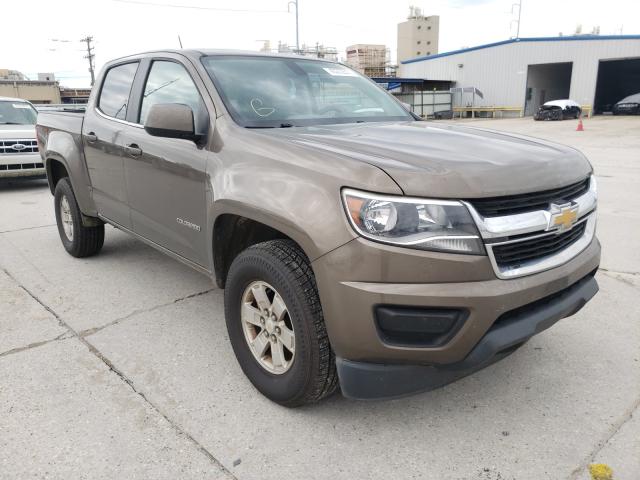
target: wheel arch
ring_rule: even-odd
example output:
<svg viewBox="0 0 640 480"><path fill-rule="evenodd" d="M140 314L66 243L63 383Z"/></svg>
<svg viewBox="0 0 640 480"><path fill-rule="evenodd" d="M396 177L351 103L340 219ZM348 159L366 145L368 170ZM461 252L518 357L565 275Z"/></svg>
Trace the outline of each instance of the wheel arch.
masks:
<svg viewBox="0 0 640 480"><path fill-rule="evenodd" d="M57 184L62 178L69 177L68 169L65 164L63 160L54 156L50 156L46 158L45 165L48 184L51 192L53 195L55 193L55 189Z"/></svg>
<svg viewBox="0 0 640 480"><path fill-rule="evenodd" d="M270 240L281 239L291 240L309 257L308 253L297 239L298 235L292 235L284 229L269 224L251 217L237 213L222 213L216 217L213 226L212 240L213 264L216 283L220 288L224 288L228 272L233 261L240 253L250 246Z"/></svg>

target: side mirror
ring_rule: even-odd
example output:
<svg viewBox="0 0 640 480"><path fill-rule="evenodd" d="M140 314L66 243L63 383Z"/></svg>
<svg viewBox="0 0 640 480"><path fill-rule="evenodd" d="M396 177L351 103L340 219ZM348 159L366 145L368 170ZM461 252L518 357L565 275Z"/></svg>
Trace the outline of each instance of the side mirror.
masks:
<svg viewBox="0 0 640 480"><path fill-rule="evenodd" d="M200 136L195 134L194 115L192 110L189 106L181 104L153 104L150 109L145 122L144 128L150 135L160 137L186 139L196 141Z"/></svg>

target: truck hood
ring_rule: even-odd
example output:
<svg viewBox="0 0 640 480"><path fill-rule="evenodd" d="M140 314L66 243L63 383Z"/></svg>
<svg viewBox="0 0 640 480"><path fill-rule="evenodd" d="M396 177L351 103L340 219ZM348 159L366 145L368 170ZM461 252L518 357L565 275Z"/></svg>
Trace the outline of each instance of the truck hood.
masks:
<svg viewBox="0 0 640 480"><path fill-rule="evenodd" d="M35 125L8 125L0 124L0 139L36 139Z"/></svg>
<svg viewBox="0 0 640 480"><path fill-rule="evenodd" d="M563 186L582 180L593 170L584 155L569 147L523 136L465 126L416 121L415 122L351 124L274 129L264 130L265 134L273 135L306 147L344 156L379 167L392 177L406 195L446 198L472 198L498 196L545 190Z"/></svg>

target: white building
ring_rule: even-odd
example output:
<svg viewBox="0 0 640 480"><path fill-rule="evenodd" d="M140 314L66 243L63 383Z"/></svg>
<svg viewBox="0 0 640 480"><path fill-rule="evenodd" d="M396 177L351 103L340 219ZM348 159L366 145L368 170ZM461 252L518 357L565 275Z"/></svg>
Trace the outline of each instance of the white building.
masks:
<svg viewBox="0 0 640 480"><path fill-rule="evenodd" d="M524 109L525 115L531 115L541 103L555 99L570 98L584 106L593 107L596 113L609 110L611 105L628 95L640 92L640 35L601 36L583 35L579 36L514 39L435 55L419 57L403 61L400 66L400 77L421 78L436 82L450 82L450 87L475 87L485 95L483 99L476 97L475 106L517 107Z"/></svg>

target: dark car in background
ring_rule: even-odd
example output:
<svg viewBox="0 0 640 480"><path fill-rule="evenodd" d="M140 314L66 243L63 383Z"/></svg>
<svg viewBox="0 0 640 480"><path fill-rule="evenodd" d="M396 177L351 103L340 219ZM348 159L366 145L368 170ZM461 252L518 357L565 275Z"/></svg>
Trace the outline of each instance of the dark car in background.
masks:
<svg viewBox="0 0 640 480"><path fill-rule="evenodd" d="M574 101L566 99L567 100L555 100L544 103L534 115L534 120L554 120L575 119L579 118L582 112L580 105Z"/></svg>
<svg viewBox="0 0 640 480"><path fill-rule="evenodd" d="M616 103L613 108L613 115L640 115L640 92L635 94L628 96Z"/></svg>

